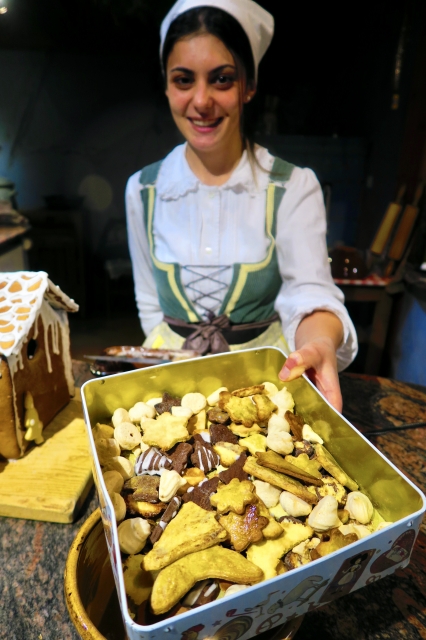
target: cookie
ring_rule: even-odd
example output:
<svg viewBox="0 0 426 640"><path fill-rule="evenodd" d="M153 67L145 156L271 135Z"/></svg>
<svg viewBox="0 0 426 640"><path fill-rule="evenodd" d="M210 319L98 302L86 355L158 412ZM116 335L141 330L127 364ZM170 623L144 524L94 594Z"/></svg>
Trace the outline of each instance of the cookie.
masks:
<svg viewBox="0 0 426 640"><path fill-rule="evenodd" d="M173 397L169 394L165 392L162 397L162 402L155 404L155 408L158 414L161 414L167 412L171 412L171 406L181 406L181 398Z"/></svg>
<svg viewBox="0 0 426 640"><path fill-rule="evenodd" d="M159 540L164 531L166 527L170 522L177 514L182 502L181 498L177 496L172 498L162 516L154 528L151 534L150 539L151 543L153 544Z"/></svg>
<svg viewBox="0 0 426 640"><path fill-rule="evenodd" d="M124 497L125 502L127 511L130 515L138 515L146 519L154 519L158 517L166 508L167 504L159 502L155 503L151 503L146 501L136 501L131 494Z"/></svg>
<svg viewBox="0 0 426 640"><path fill-rule="evenodd" d="M210 471L218 466L220 459L218 455L214 450L211 445L203 440L201 436L198 436L198 438L195 442L194 451L191 457L192 464L200 469L205 473Z"/></svg>
<svg viewBox="0 0 426 640"><path fill-rule="evenodd" d="M300 467L292 464L283 458L277 453L273 451L269 451L265 452L256 452L256 462L265 467L298 479L309 484L319 487L323 485L323 481L317 477L300 468Z"/></svg>
<svg viewBox="0 0 426 640"><path fill-rule="evenodd" d="M157 474L162 469L171 469L173 464L172 459L162 453L155 447L150 447L137 458L135 465L135 474L138 475L147 474L152 475Z"/></svg>
<svg viewBox="0 0 426 640"><path fill-rule="evenodd" d="M124 490L128 491L132 491L132 496L135 501L143 501L153 503L159 502L159 494L158 492L160 480L160 476L141 475L135 476L125 482L124 486Z"/></svg>
<svg viewBox="0 0 426 640"><path fill-rule="evenodd" d="M220 424L225 424L230 421L229 414L225 411L224 411L218 407L215 407L207 411L207 417L210 422Z"/></svg>
<svg viewBox="0 0 426 640"><path fill-rule="evenodd" d="M258 464L254 458L250 456L247 459L243 467L246 472L255 477L296 495L310 504L316 504L318 500L317 496L311 493L308 489L295 479L284 474Z"/></svg>
<svg viewBox="0 0 426 640"><path fill-rule="evenodd" d="M273 411L277 409L277 405L272 402L267 395L260 394L256 394L252 396L253 401L257 408L258 420L263 423L268 421Z"/></svg>
<svg viewBox="0 0 426 640"><path fill-rule="evenodd" d="M150 571L161 569L183 557L195 552L218 544L226 539L227 535L224 529L217 521L213 512L208 512L192 502L183 505L176 516L168 525L161 537L151 550L144 556L143 568Z"/></svg>
<svg viewBox="0 0 426 640"><path fill-rule="evenodd" d="M192 445L188 443L179 443L173 451L174 452L169 453L169 457L172 461L172 469L176 471L181 475L182 475L188 464L189 457L193 451Z"/></svg>
<svg viewBox="0 0 426 640"><path fill-rule="evenodd" d="M219 477L221 481L225 484L229 484L234 477L241 481L248 479L248 474L243 468L247 460L247 455L243 452L236 461L226 470L219 473Z"/></svg>
<svg viewBox="0 0 426 640"><path fill-rule="evenodd" d="M227 580L234 583L251 584L261 581L263 575L262 570L235 551L218 546L193 553L175 562L161 571L155 581L151 597L151 605L154 613L159 614L169 611L197 582L209 578L215 578L221 580Z"/></svg>
<svg viewBox="0 0 426 640"><path fill-rule="evenodd" d="M238 437L230 431L228 427L223 424L213 423L215 424L211 424L209 429L211 438L211 442L213 445L219 442L228 442L234 444L238 444Z"/></svg>
<svg viewBox="0 0 426 640"><path fill-rule="evenodd" d="M155 446L167 451L179 442L183 442L189 439L190 436L186 428L187 418L181 417L173 416L168 411L160 414L157 419L147 422L142 422L141 427L143 431L143 442L151 446Z"/></svg>
<svg viewBox="0 0 426 640"><path fill-rule="evenodd" d="M191 486L195 486L199 484L206 479L204 472L196 467L187 468L184 472L183 477L187 483Z"/></svg>
<svg viewBox="0 0 426 640"><path fill-rule="evenodd" d="M193 502L207 511L212 511L213 509L210 502L210 498L217 490L220 481L218 476L215 477L200 483L194 487L190 487L186 493L182 496L183 502Z"/></svg>
<svg viewBox="0 0 426 640"><path fill-rule="evenodd" d="M233 444L229 442L219 442L213 445L215 452L219 455L221 464L225 467L230 467L239 457L244 451L243 447L238 444Z"/></svg>
<svg viewBox="0 0 426 640"><path fill-rule="evenodd" d="M247 480L239 481L236 477L227 484L223 484L219 486L217 492L211 496L210 501L211 505L214 506L219 514L224 514L230 511L240 515L244 513L247 505L257 502L257 497L253 483Z"/></svg>
<svg viewBox="0 0 426 640"><path fill-rule="evenodd" d="M231 419L234 423L241 424L248 428L252 427L256 423L258 422L258 414L256 405L252 401L250 397L240 397L232 395L222 408L229 414Z"/></svg>
<svg viewBox="0 0 426 640"><path fill-rule="evenodd" d="M263 537L262 530L267 526L269 522L268 518L259 515L256 505L250 504L246 509L244 515L239 515L233 512L219 518L219 522L228 533L231 543L235 550L240 552L246 549L252 543L260 541Z"/></svg>
<svg viewBox="0 0 426 640"><path fill-rule="evenodd" d="M262 393L265 389L265 388L263 384L261 385L256 385L248 387L241 388L233 391L231 395L241 398L243 398L257 394L262 394Z"/></svg>
<svg viewBox="0 0 426 640"><path fill-rule="evenodd" d="M291 432L295 437L297 441L303 441L303 426L305 423L303 419L300 416L296 415L290 411L286 411L285 417L289 424Z"/></svg>

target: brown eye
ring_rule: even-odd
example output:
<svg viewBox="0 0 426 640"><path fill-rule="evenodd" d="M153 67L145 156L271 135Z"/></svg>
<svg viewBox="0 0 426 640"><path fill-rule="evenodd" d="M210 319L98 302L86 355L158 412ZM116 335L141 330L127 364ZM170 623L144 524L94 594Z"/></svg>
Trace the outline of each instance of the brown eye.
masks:
<svg viewBox="0 0 426 640"><path fill-rule="evenodd" d="M214 83L220 88L223 89L227 89L231 87L234 83L235 81L235 76L230 74L220 74L214 79Z"/></svg>
<svg viewBox="0 0 426 640"><path fill-rule="evenodd" d="M192 85L193 81L192 77L186 76L176 76L172 78L170 82L174 84L176 86L180 88L187 88Z"/></svg>

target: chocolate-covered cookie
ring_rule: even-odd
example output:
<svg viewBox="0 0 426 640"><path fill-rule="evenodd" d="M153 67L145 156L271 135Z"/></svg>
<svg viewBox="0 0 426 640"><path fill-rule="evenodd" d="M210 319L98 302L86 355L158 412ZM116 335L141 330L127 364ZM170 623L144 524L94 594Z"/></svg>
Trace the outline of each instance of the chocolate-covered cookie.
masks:
<svg viewBox="0 0 426 640"><path fill-rule="evenodd" d="M162 397L162 402L155 405L155 408L158 414L161 414L165 412L171 412L171 406L181 406L181 398L173 397L169 394L165 392Z"/></svg>
<svg viewBox="0 0 426 640"><path fill-rule="evenodd" d="M182 496L183 501L186 502L192 501L193 502L205 510L212 511L213 509L210 503L210 496L216 492L220 481L218 477L216 477L204 481L195 487L190 487L188 491Z"/></svg>
<svg viewBox="0 0 426 640"><path fill-rule="evenodd" d="M239 439L228 427L223 424L211 424L209 429L211 438L211 444L213 445L219 442L228 442L234 444L238 444Z"/></svg>
<svg viewBox="0 0 426 640"><path fill-rule="evenodd" d="M123 488L124 490L133 491L133 499L136 501L144 501L152 503L156 503L159 502L159 496L158 491L160 480L160 476L141 475L135 476L125 482Z"/></svg>
<svg viewBox="0 0 426 640"><path fill-rule="evenodd" d="M299 441L302 441L303 437L302 436L302 432L305 422L301 416L297 415L290 411L286 411L285 416L286 419L289 424L292 435Z"/></svg>
<svg viewBox="0 0 426 640"><path fill-rule="evenodd" d="M218 407L213 407L207 412L207 416L209 420L213 423L226 424L230 419L229 414L225 411Z"/></svg>
<svg viewBox="0 0 426 640"><path fill-rule="evenodd" d="M172 461L172 469L176 471L181 475L187 467L189 456L193 452L193 448L191 444L187 443L179 443L173 452L168 454Z"/></svg>
<svg viewBox="0 0 426 640"><path fill-rule="evenodd" d="M153 530L151 534L150 539L151 543L153 544L159 540L167 525L177 514L182 502L181 498L177 496L174 496L168 505L161 518L156 525Z"/></svg>
<svg viewBox="0 0 426 640"><path fill-rule="evenodd" d="M138 475L146 474L151 475L158 474L161 469L172 469L172 460L167 456L154 447L151 447L139 455L135 465L135 474Z"/></svg>
<svg viewBox="0 0 426 640"><path fill-rule="evenodd" d="M237 478L241 481L248 480L248 474L244 471L243 467L247 459L247 455L243 452L239 457L227 470L221 471L218 475L219 478L223 483L228 484L233 478Z"/></svg>
<svg viewBox="0 0 426 640"><path fill-rule="evenodd" d="M194 451L191 457L192 464L200 469L205 473L210 471L218 466L220 462L220 458L209 443L206 442L202 439L195 439Z"/></svg>

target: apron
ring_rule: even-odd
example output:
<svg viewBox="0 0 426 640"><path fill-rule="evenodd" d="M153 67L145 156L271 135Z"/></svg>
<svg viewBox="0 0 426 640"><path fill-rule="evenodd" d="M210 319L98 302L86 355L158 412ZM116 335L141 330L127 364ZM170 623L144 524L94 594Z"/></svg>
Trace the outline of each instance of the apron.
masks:
<svg viewBox="0 0 426 640"><path fill-rule="evenodd" d="M266 194L265 213L265 232L270 241L266 256L262 261L255 263L234 263L233 268L233 278L218 314L227 316L233 325L265 321L274 316L274 304L282 284L278 263L276 248L276 222L278 209L285 192L284 182L290 178L294 165L275 157ZM156 194L156 181L162 160L144 168L141 173L140 180L145 225L153 268L153 273L159 297L160 305L165 316L189 323L199 323L203 320L199 315L188 297L182 284L179 264L159 261L155 254L153 230L154 222ZM230 351L263 346L275 346L288 353L288 345L282 333L281 323L275 320L260 336L241 344L229 345ZM171 329L167 322L162 322L150 332L144 343L144 347L155 348L180 349L185 341L183 337Z"/></svg>

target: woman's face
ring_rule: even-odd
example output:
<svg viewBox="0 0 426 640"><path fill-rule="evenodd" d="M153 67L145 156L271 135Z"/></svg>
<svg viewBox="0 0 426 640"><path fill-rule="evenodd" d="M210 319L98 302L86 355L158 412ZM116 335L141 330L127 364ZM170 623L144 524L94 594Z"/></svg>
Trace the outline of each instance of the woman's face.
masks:
<svg viewBox="0 0 426 640"><path fill-rule="evenodd" d="M190 146L196 151L203 153L215 152L224 149L231 150L230 146L241 145L240 121L241 101L245 99L243 80L239 78L233 56L220 40L211 34L203 33L178 41L170 53L167 64L167 87L166 92L172 114L176 124Z"/></svg>

